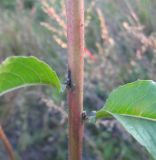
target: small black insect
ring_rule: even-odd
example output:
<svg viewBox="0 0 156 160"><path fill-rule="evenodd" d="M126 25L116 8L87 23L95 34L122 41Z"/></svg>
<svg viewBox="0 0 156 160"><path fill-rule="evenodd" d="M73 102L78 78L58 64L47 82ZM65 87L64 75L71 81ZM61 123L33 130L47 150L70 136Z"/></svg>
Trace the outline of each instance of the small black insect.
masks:
<svg viewBox="0 0 156 160"><path fill-rule="evenodd" d="M71 70L68 69L67 79L65 83L66 84L66 88L69 89L73 89L74 87L74 85L72 81Z"/></svg>
<svg viewBox="0 0 156 160"><path fill-rule="evenodd" d="M86 111L83 111L81 117L82 115L82 121L84 121L88 120L88 117Z"/></svg>

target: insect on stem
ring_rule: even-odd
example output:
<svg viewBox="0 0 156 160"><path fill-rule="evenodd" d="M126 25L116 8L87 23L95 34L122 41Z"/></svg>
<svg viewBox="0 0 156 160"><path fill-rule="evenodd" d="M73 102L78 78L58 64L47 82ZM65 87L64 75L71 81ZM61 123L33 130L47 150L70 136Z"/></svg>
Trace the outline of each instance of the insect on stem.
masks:
<svg viewBox="0 0 156 160"><path fill-rule="evenodd" d="M66 88L69 89L73 90L75 86L72 81L71 71L72 70L68 69L67 79L65 83L66 84Z"/></svg>
<svg viewBox="0 0 156 160"><path fill-rule="evenodd" d="M86 122L84 121L88 120L89 117L88 116L86 112L87 111L83 111L81 117L82 115L82 122Z"/></svg>

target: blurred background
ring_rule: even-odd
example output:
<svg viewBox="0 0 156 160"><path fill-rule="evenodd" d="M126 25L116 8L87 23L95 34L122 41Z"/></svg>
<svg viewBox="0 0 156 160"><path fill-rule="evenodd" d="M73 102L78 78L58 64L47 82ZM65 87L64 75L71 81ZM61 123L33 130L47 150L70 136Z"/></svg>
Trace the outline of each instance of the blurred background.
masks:
<svg viewBox="0 0 156 160"><path fill-rule="evenodd" d="M156 80L155 75L156 71L156 23L155 19L156 13L156 0L85 0L85 36L86 40L85 57L85 69L84 104L85 110L89 113L94 110L100 109L104 104L107 97L112 90L120 85L140 79L151 79ZM46 87L29 87L12 92L0 98L0 105L1 123L14 149L19 160L67 160L67 118L68 108L66 102L66 93L59 95L56 91ZM13 55L33 55L47 62L51 67L55 69L61 79L62 84L65 82L67 69L67 49L65 4L64 0L0 0L0 61L2 61L7 57ZM100 120L95 124L87 123L85 130L83 160L152 160L146 150L142 147L114 120ZM3 144L0 142L0 159L8 160Z"/></svg>

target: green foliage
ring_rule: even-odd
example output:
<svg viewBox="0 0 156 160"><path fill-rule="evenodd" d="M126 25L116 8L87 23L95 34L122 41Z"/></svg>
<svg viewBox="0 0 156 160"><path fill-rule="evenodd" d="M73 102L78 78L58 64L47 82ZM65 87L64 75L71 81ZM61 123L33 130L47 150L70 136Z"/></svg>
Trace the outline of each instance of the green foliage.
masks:
<svg viewBox="0 0 156 160"><path fill-rule="evenodd" d="M140 143L141 144L146 147L147 150L152 154L155 159L156 157L156 138L155 134L156 124L156 107L155 109L156 101L156 83L150 80L138 80L138 81L131 83L125 85L118 88L111 93L108 99L104 108L96 113L96 118L103 118L106 116L111 115L121 122L122 125L126 128L128 132L132 134L134 138L136 138Z"/></svg>
<svg viewBox="0 0 156 160"><path fill-rule="evenodd" d="M50 85L54 86L60 91L61 89L60 82L56 74L47 64L42 61L41 61L34 57L14 56L6 59L0 66L0 95L2 95L5 93L18 88L26 86L39 85Z"/></svg>
<svg viewBox="0 0 156 160"><path fill-rule="evenodd" d="M155 62L156 56L151 48L141 54L143 56L139 60L136 55L136 50L142 47L136 38L125 30L122 25L125 21L134 27L139 28L131 17L128 9L123 0L115 1L112 0L108 1L99 0L95 6L90 4L94 1L88 0L85 3L92 9L88 13L90 16L90 22L86 29L86 40L87 48L95 55L97 60L96 63L90 62L90 58L86 58L86 63L85 100L85 108L88 112L92 110L96 110L100 107L110 91L117 86L138 79L155 79ZM44 28L40 26L38 20L45 20L45 15L42 14L39 1L33 0L0 0L0 8L2 8L0 16L0 58L2 59L11 55L33 55L38 57L42 57L50 64L51 64L62 77L64 80L64 74L66 71L66 50L56 45L54 37L55 37L55 33L47 32ZM131 139L127 146L127 138L125 139L119 134L120 139L112 138L111 134L117 131L113 131L103 138L103 134L107 132L100 127L98 130L99 134L95 133L91 130L94 126L88 126L85 136L89 138L87 145L92 140L94 145L91 151L86 151L88 153L83 159L110 160L123 159L130 160L134 159L141 160L150 160L144 154L143 150ZM27 100L27 104L25 107L21 101L23 95L23 100L29 91L30 87L29 89L20 91L20 98L17 95L15 99L11 100L9 96L2 97L0 104L2 110L8 106L10 113L19 112L15 115L9 113L10 122L11 122L14 117L14 127L10 128L13 123L2 123L6 130L8 130L10 140L16 144L22 142L22 137L20 134L21 141L16 140L17 134L22 127L18 126L15 121L18 121L19 117L26 113L28 121L33 118L33 123L37 123L39 121L38 116L32 111L35 101L37 106L36 111L40 112L44 115L46 114L38 109L38 98L37 100L33 97L32 101ZM144 33L150 34L149 36L155 35L156 28L155 17L155 10L156 2L154 1L143 0L136 3L136 0L124 1L131 4L130 5L139 19L140 24L144 26ZM110 35L115 41L115 47L107 46L105 40L103 44L99 18L95 12L99 7L103 12L103 19L105 19ZM36 157L40 157L39 159L47 159L48 155L44 153L45 157L41 156L41 150L45 150L43 144L38 147L33 146L38 146L38 142L31 140L32 144L27 148L27 152L23 154L21 159L35 159ZM51 148L51 150L58 150L62 153L52 152L48 150L48 154L51 152L51 157L58 157L59 160L64 159L66 150L66 146L55 140L55 146L50 145L41 135L39 139L45 143L45 148ZM42 94L48 96L53 92L52 98L59 107L62 102L63 104L65 98L57 95L59 93L50 90L52 89L47 87L43 89L39 87L37 92L35 88L35 94ZM52 130L50 132L56 133L59 140L65 137L64 127L53 127L57 124L53 124L54 118L51 123ZM60 4L62 0L58 1L54 0L52 7L56 9L58 15L62 17L63 9L60 10ZM27 125L30 130L37 131L36 135L39 135L37 126ZM23 10L15 11L23 1ZM55 20L46 19L51 24L55 26ZM105 155L106 157L97 158L98 153ZM46 136L47 132L42 129L42 124L40 129ZM23 112L19 113L20 108L26 108ZM16 106L20 101L22 103L19 108ZM34 8L36 9L36 13L30 12ZM55 111L52 117L56 118ZM59 28L58 32L62 32L61 28ZM25 120L20 126L24 126ZM23 144L19 144L20 148L22 148ZM32 158L24 158L29 155ZM30 106L30 110L28 112L28 106ZM58 132L56 128L61 128ZM109 125L105 128L110 129ZM10 94L16 94L16 91ZM10 136L14 134L16 135L14 137ZM63 106L65 110L68 109L64 106ZM104 74L106 78L102 78ZM119 144L123 142L123 146ZM114 151L110 151L112 147ZM49 108L47 107L40 106L44 108ZM8 121L5 116L5 121ZM12 110L10 112L10 105ZM62 135L58 136L60 132ZM27 116L31 113L30 117Z"/></svg>
<svg viewBox="0 0 156 160"><path fill-rule="evenodd" d="M15 8L16 4L16 0L0 0L0 7L5 7L7 9L11 9L11 10Z"/></svg>
<svg viewBox="0 0 156 160"><path fill-rule="evenodd" d="M26 10L27 9L32 9L35 5L35 3L40 3L38 1L34 0L24 0L21 2L20 1L22 1L20 0L18 1L19 0L0 0L0 7L3 8L11 10L14 10L18 4L20 2L21 3L21 5L22 3Z"/></svg>
<svg viewBox="0 0 156 160"><path fill-rule="evenodd" d="M34 7L33 6L35 5L35 0L24 0L24 5L26 9L30 9Z"/></svg>

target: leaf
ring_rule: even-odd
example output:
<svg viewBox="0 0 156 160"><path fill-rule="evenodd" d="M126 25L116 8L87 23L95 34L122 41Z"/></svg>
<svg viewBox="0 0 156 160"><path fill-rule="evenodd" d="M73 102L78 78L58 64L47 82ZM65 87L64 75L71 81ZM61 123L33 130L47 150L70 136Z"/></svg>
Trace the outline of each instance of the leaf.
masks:
<svg viewBox="0 0 156 160"><path fill-rule="evenodd" d="M28 57L20 56L14 56L7 58L0 66L0 95L4 95L3 94L15 89L22 87L28 86L39 85L48 85L55 86L60 92L61 88L60 82L55 72L45 63L32 56Z"/></svg>
<svg viewBox="0 0 156 160"><path fill-rule="evenodd" d="M156 160L156 84L154 81L148 80L138 80L138 81L121 86L113 91L106 102L105 107L104 107L96 113L96 118L103 118L109 115L111 115L117 119L133 137L151 153Z"/></svg>

